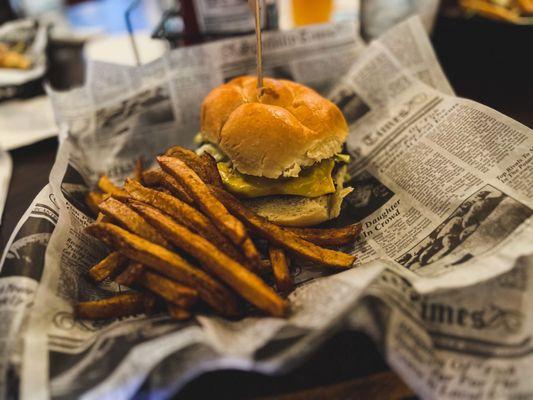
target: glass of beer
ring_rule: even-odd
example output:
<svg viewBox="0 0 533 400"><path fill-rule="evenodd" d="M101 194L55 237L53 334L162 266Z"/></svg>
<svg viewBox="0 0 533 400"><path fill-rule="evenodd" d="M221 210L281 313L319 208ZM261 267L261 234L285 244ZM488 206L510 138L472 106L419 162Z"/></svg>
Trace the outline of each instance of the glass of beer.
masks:
<svg viewBox="0 0 533 400"><path fill-rule="evenodd" d="M329 22L333 10L334 0L292 0L292 9L293 21L295 26L323 23Z"/></svg>

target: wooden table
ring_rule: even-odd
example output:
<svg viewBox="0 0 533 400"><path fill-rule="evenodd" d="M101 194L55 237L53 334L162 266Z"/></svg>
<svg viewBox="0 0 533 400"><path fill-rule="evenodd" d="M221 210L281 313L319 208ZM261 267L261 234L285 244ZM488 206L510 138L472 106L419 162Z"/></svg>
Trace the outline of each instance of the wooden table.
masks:
<svg viewBox="0 0 533 400"><path fill-rule="evenodd" d="M340 332L333 336L310 358L287 375L276 377L269 377L235 371L224 371L208 374L190 383L180 395L182 399L203 398L215 393L218 398L245 398L322 399L326 398L367 399L405 398L412 395L399 378L389 370L378 350L371 340L363 334L352 332ZM533 61L522 44L531 42L531 28L513 27L480 21L468 24L442 17L438 21L433 38L433 42L444 69L458 94L479 101L500 111L531 127L533 122ZM51 139L13 151L14 169L3 222L0 228L0 247L2 250L14 226L33 198L46 183L57 149L57 139ZM79 65L74 68L57 72L58 77L67 72L79 79Z"/></svg>

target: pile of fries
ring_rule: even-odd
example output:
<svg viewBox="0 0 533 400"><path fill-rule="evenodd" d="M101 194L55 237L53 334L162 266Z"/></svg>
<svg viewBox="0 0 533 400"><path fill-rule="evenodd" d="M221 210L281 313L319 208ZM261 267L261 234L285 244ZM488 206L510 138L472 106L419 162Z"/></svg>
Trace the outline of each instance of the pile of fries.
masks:
<svg viewBox="0 0 533 400"><path fill-rule="evenodd" d="M97 190L87 194L87 203L97 217L95 223L87 228L87 232L105 243L112 251L89 271L91 278L98 283L110 278L120 285L131 289L107 299L77 303L74 309L78 317L89 319L113 318L154 311L164 305L173 319L182 320L190 318L194 310L209 308L222 316L235 318L243 315L244 305L248 303L265 313L277 317L288 316L289 304L285 297L294 287L290 270L291 258L298 258L338 270L346 269L353 266L356 257L327 248L353 242L361 230L359 223L338 229L288 228L275 225L246 208L241 202L223 188L215 161L208 153L201 156L190 150L173 146L162 156L156 158L160 168L143 171L141 162L137 163L134 178L126 180L122 187L115 186L105 175L100 178ZM255 244L260 239L268 241L268 257L263 258ZM276 290L267 284L272 275Z"/></svg>
<svg viewBox="0 0 533 400"><path fill-rule="evenodd" d="M11 47L8 44L0 42L0 68L6 68L21 69L26 70L31 68L31 60L27 56L23 54L24 44L21 42Z"/></svg>
<svg viewBox="0 0 533 400"><path fill-rule="evenodd" d="M533 23L532 17L533 15L533 0L460 0L459 3L462 8L471 13L478 14L487 18L505 21L516 24L529 24Z"/></svg>

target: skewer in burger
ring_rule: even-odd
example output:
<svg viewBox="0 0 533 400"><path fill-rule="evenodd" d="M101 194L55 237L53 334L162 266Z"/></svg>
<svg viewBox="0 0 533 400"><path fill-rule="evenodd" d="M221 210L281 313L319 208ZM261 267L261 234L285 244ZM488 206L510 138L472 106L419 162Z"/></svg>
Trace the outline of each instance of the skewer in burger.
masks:
<svg viewBox="0 0 533 400"><path fill-rule="evenodd" d="M243 200L253 210L276 224L288 226L312 226L339 216L342 199L354 189L343 186L349 156L341 153L348 133L346 120L337 106L308 87L291 81L265 78L263 92L259 95L256 77L241 76L212 90L203 101L201 112L201 128L198 138L200 145L198 153L209 152L216 160L225 188Z"/></svg>

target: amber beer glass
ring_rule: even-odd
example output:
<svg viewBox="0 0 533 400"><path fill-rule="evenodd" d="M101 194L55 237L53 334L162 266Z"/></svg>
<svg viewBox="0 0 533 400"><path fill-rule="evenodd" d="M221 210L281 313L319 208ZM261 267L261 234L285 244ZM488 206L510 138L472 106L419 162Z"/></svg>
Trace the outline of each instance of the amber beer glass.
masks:
<svg viewBox="0 0 533 400"><path fill-rule="evenodd" d="M333 10L334 0L292 0L292 12L294 25L299 26L311 24L324 23L329 21Z"/></svg>

